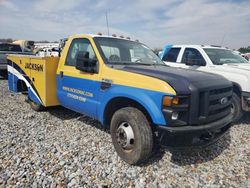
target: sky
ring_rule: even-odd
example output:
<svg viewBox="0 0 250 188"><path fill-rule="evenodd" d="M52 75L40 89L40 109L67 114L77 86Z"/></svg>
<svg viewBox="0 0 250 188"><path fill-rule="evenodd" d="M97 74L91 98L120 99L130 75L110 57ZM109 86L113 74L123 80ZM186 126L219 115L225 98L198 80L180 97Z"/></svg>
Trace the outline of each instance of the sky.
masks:
<svg viewBox="0 0 250 188"><path fill-rule="evenodd" d="M85 33L91 33L95 34L99 32L103 34L107 34L106 11L108 16L109 29L109 33L131 37L133 39L137 39L152 48L161 48L167 44L207 44L220 45L235 49L242 47L250 46L250 0L153 0L128 0L124 1L120 0L105 0L101 1L93 0L0 0L0 38L26 39L29 40L43 40L56 41L74 34Z"/></svg>

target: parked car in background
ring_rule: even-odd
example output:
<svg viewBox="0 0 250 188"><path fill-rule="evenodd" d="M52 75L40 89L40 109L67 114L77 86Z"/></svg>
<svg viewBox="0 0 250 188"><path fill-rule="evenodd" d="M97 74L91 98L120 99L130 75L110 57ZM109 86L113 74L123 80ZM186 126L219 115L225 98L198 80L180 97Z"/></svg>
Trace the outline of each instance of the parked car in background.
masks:
<svg viewBox="0 0 250 188"><path fill-rule="evenodd" d="M43 48L45 49L40 49L36 54L37 56L44 57L49 56L54 57L58 57L59 55L59 48Z"/></svg>
<svg viewBox="0 0 250 188"><path fill-rule="evenodd" d="M247 61L248 59L249 64L250 62L250 53L245 53L247 54L243 54L243 56Z"/></svg>
<svg viewBox="0 0 250 188"><path fill-rule="evenodd" d="M7 76L7 54L29 54L31 53L27 53L23 52L21 47L19 46L21 45L9 43L0 43L0 75L3 76Z"/></svg>
<svg viewBox="0 0 250 188"><path fill-rule="evenodd" d="M208 72L218 74L223 76L229 80L233 82L234 90L234 94L232 99L233 103L232 108L232 112L234 115L234 122L240 119L243 113L243 111L250 112L250 65L246 59L229 49L217 46L193 45L167 45L163 50L160 56L163 61L168 65L174 67L179 67L194 70Z"/></svg>

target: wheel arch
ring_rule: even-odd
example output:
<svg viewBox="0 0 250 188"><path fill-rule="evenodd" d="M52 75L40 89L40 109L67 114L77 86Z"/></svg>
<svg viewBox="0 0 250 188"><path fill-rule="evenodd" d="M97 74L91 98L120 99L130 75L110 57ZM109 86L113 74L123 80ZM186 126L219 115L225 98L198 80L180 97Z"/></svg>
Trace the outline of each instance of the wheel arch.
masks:
<svg viewBox="0 0 250 188"><path fill-rule="evenodd" d="M238 83L234 82L233 83L233 92L236 93L240 98L241 96L242 88L241 87Z"/></svg>
<svg viewBox="0 0 250 188"><path fill-rule="evenodd" d="M105 129L109 129L110 124L113 114L118 110L125 107L134 107L138 109L143 112L143 113L146 117L150 123L150 124L153 122L151 117L147 110L146 110L144 106L137 101L133 99L126 97L115 97L110 100L105 107L103 118L103 124Z"/></svg>
<svg viewBox="0 0 250 188"><path fill-rule="evenodd" d="M128 97L124 97L118 96L109 100L105 106L103 113L103 123L102 121L105 130L107 130L109 129L111 120L114 113L118 110L124 107L134 107L140 110L146 117L150 123L150 125L156 124L155 123L155 119L157 118L153 116L151 111L149 110L147 106L143 105L142 103L137 100Z"/></svg>
<svg viewBox="0 0 250 188"><path fill-rule="evenodd" d="M17 80L17 86L16 84L17 90L17 92L27 92L28 90L28 88L24 80L20 79Z"/></svg>

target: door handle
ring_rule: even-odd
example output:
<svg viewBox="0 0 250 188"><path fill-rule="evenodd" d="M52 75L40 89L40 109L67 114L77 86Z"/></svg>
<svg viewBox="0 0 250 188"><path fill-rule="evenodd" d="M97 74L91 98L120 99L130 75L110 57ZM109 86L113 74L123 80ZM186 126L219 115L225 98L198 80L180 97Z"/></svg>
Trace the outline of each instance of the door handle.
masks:
<svg viewBox="0 0 250 188"><path fill-rule="evenodd" d="M60 71L60 77L62 80L63 76L63 71Z"/></svg>

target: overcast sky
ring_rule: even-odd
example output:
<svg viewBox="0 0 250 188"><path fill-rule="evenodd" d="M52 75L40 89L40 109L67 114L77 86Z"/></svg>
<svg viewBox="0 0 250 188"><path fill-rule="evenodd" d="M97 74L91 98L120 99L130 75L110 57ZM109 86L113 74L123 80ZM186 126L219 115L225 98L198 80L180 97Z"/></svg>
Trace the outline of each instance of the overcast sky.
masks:
<svg viewBox="0 0 250 188"><path fill-rule="evenodd" d="M124 1L120 0L107 0L105 1L89 0L8 0L0 0L0 38L43 40L55 41L73 34L82 33L95 33L100 32L107 34L105 13L107 10L110 29L110 34L115 33L119 35L129 36L134 39L138 39L152 48L158 47L162 47L166 44L213 44L226 46L232 48L238 48L244 46L250 46L250 0L153 0L128 0Z"/></svg>

